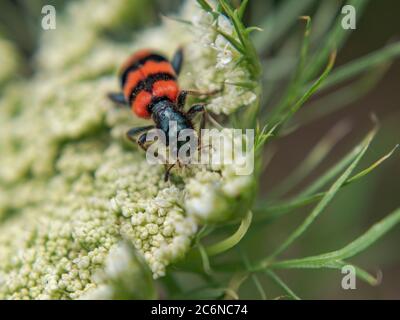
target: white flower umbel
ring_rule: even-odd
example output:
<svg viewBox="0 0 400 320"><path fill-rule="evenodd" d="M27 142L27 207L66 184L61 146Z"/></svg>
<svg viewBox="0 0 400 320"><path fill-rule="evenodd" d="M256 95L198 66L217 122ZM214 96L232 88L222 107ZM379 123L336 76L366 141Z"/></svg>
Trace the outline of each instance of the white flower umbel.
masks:
<svg viewBox="0 0 400 320"><path fill-rule="evenodd" d="M67 148L61 154L57 167L61 173L47 181L47 189L38 189L43 198L39 205L25 206L15 222L11 220L1 226L0 243L0 270L6 273L4 285L0 288L0 297L23 298L76 298L93 287L94 276L98 270L102 269L110 249L123 237L131 242L143 255L155 278L165 273L165 266L185 254L190 246L190 241L198 226L193 219L185 216L181 203L182 191L162 181L162 168L153 166L149 167L141 155L135 152L125 152L117 145L111 146L104 151L96 146L96 142L83 142ZM124 265L124 259L118 258L113 265L109 263L106 272L111 275L119 272L119 266Z"/></svg>
<svg viewBox="0 0 400 320"><path fill-rule="evenodd" d="M82 299L131 299L152 299L156 298L155 289L152 282L152 276L150 271L144 263L143 259L133 248L127 241L122 241L110 249L110 250L105 262L105 266L104 270L100 270L96 276L98 282L104 283L96 287L94 286L79 298Z"/></svg>
<svg viewBox="0 0 400 320"><path fill-rule="evenodd" d="M17 70L18 62L18 52L10 42L0 37L0 66L1 64L0 73L0 86L7 80L15 76Z"/></svg>
<svg viewBox="0 0 400 320"><path fill-rule="evenodd" d="M78 11L75 2L67 6L66 12L57 22L57 29L42 37L37 55L38 67L31 79L9 83L5 89L0 104L0 298L19 299L76 299L97 293L99 298L113 295L110 284L125 268L128 256L112 253L122 239L130 243L144 260L155 279L164 275L168 265L185 256L199 227L203 223L239 217L241 206L247 204L252 183L251 177L237 177L232 167L187 166L187 168L174 168L170 182L164 182L164 166L148 165L142 151L126 141L124 135L127 128L143 123L126 110L120 110L107 100L106 94L117 89L118 81L115 72L124 59L136 49L147 47L158 49L170 57L175 49L182 45L187 53L180 84L182 88L208 90L219 89L223 83L223 91L209 100L210 111L227 114L252 100L252 92L226 82L246 79L248 71L240 67L234 68L239 54L215 33L215 25L229 33L232 28L227 20L211 17L190 0L182 10L181 19L193 21L193 27L167 19L162 25L137 34L134 41L123 43L113 42L102 36L102 30L114 28L126 14L132 19L140 10L127 11L127 1L121 0L111 6L88 0L79 2L85 10ZM91 13L91 5L97 6L110 20L100 20ZM128 290L140 292L143 288L138 279ZM86 25L86 30L76 30L75 25ZM136 268L144 268L140 262ZM83 21L83 15L90 20Z"/></svg>
<svg viewBox="0 0 400 320"><path fill-rule="evenodd" d="M207 131L203 138L203 142L206 146L202 148L203 156L210 162L206 169L197 171L195 175L186 179L186 185L185 189L186 193L185 204L188 214L195 216L200 221L206 223L223 221L229 218L236 217L248 203L254 179L252 170L245 174L240 174L240 171L243 167L243 163L247 163L250 168L254 164L253 153L253 149L251 148L242 154L234 152L234 148L240 147L240 151L242 151L242 143L246 140L246 136L242 134L234 134L234 130L225 129L220 132L213 130Z"/></svg>

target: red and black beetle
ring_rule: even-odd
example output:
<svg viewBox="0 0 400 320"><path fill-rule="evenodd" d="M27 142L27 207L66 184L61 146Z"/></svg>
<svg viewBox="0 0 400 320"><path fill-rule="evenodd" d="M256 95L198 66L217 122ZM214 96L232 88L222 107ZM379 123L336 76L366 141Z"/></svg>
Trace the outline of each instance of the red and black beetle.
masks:
<svg viewBox="0 0 400 320"><path fill-rule="evenodd" d="M121 93L109 93L109 98L116 103L125 105L131 108L134 113L139 117L153 120L155 124L146 126L132 128L127 133L127 137L132 141L137 142L142 149L147 150L146 141L146 132L154 128L161 129L167 138L169 135L169 123L175 120L177 128L177 134L184 129L193 129L193 125L192 120L197 114L202 113L202 118L200 128L203 128L205 124L205 114L206 110L204 104L196 104L190 107L189 111L184 111L185 100L188 94L199 95L209 95L217 92L205 93L194 91L180 90L177 81L183 62L183 49L178 49L171 62L162 55L152 50L141 50L129 57L122 67L120 73L120 77ZM167 180L169 171L172 166L167 170L165 178ZM137 134L141 134L137 140L134 139Z"/></svg>

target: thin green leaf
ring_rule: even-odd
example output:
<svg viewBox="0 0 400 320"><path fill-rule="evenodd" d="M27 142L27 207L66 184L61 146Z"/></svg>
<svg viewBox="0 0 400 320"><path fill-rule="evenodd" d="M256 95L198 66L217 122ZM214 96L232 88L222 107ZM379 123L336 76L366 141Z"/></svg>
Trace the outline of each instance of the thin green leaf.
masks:
<svg viewBox="0 0 400 320"><path fill-rule="evenodd" d="M213 12L213 9L206 0L197 0L198 3L203 9L204 10L208 12Z"/></svg>
<svg viewBox="0 0 400 320"><path fill-rule="evenodd" d="M319 190L335 177L341 172L356 158L362 146L358 145L341 160L338 163L334 165L308 187L297 196L300 198L311 195Z"/></svg>
<svg viewBox="0 0 400 320"><path fill-rule="evenodd" d="M365 169L346 180L343 186L349 185L350 183L354 182L373 171L375 169L380 165L386 160L391 157L396 150L399 146L400 145L396 145L395 147L386 154L377 160ZM316 191L325 184L324 181L327 182L329 178L333 178L335 171L338 171L337 167L341 167L342 163L341 162L335 167L331 169L327 174L323 180L319 180L309 188L305 192L301 194L301 196L305 196L311 194L315 191ZM343 160L348 160L347 157Z"/></svg>
<svg viewBox="0 0 400 320"><path fill-rule="evenodd" d="M267 300L267 297L265 291L256 274L254 273L252 273L251 277L253 282L255 285L260 295L262 300Z"/></svg>
<svg viewBox="0 0 400 320"><path fill-rule="evenodd" d="M249 47L249 40L247 39L247 35L246 28L241 21L237 14L237 12L234 12L234 13L231 20L234 26L234 27L239 39L243 46L244 47L246 48L246 53L248 54L247 50Z"/></svg>
<svg viewBox="0 0 400 320"><path fill-rule="evenodd" d="M267 299L267 297L263 287L255 273L251 273L251 278L257 289L263 301ZM242 252L241 253L242 258L247 270L251 270L252 268L252 267L246 255Z"/></svg>
<svg viewBox="0 0 400 320"><path fill-rule="evenodd" d="M265 32L254 34L254 43L258 52L263 53L274 45L294 24L299 16L304 15L308 8L316 2L316 0L304 0L300 1L296 0L292 0L288 1L284 1L277 10L272 11L264 20L260 26Z"/></svg>
<svg viewBox="0 0 400 320"><path fill-rule="evenodd" d="M327 65L324 71L321 75L314 83L304 94L296 104L291 108L289 114L285 117L288 117L298 111L299 108L315 93L329 74L333 67L336 57L336 51L331 54Z"/></svg>
<svg viewBox="0 0 400 320"><path fill-rule="evenodd" d="M321 43L320 48L315 55L311 58L309 66L306 71L304 78L309 80L316 76L316 75L321 69L327 58L332 50L336 49L340 49L344 43L351 33L349 30L343 28L341 23L343 15L339 14L330 33L326 36L326 40ZM351 0L346 4L351 5L355 8L357 14L356 17L358 21L364 8L368 2L368 0Z"/></svg>
<svg viewBox="0 0 400 320"><path fill-rule="evenodd" d="M379 277L377 276L375 277L365 270L359 267L344 261L340 260L336 261L331 264L330 264L325 267L318 267L321 268L326 268L333 269L342 270L343 267L346 266L350 265L355 269L356 275L358 278L372 286L378 285L379 281ZM302 267L301 267L298 269L306 269Z"/></svg>
<svg viewBox="0 0 400 320"><path fill-rule="evenodd" d="M309 41L311 30L311 18L308 16L303 16L299 18L307 23L306 24L304 34L304 36L302 46L300 52L300 58L299 67L295 76L295 82L299 81L299 80L304 69L304 68L308 54L309 48Z"/></svg>
<svg viewBox="0 0 400 320"><path fill-rule="evenodd" d="M380 283L378 282L380 281L378 276L375 277L365 270L359 267L344 261L338 261L337 264L337 269L342 269L344 265L349 265L353 266L356 272L356 276L367 283L373 286L375 286Z"/></svg>
<svg viewBox="0 0 400 320"><path fill-rule="evenodd" d="M233 10L230 5L226 0L218 0L219 5L220 5L226 14L230 17L234 16L233 15Z"/></svg>
<svg viewBox="0 0 400 320"><path fill-rule="evenodd" d="M363 251L373 244L400 222L400 207L379 222L375 224L361 236L343 248L338 250L323 254L304 258L288 260L272 263L268 267L275 268L310 268L333 267L339 262L354 256Z"/></svg>
<svg viewBox="0 0 400 320"><path fill-rule="evenodd" d="M207 255L212 256L219 254L226 251L230 249L240 242L241 239L243 238L247 231L251 223L252 219L252 213L253 212L249 211L246 215L242 220L240 225L237 231L232 235L226 239L223 240L206 248Z"/></svg>
<svg viewBox="0 0 400 320"><path fill-rule="evenodd" d="M311 102L307 108L297 117L296 122L290 127L285 129L281 134L282 135L288 134L300 128L301 127L339 110L358 100L372 89L383 78L392 63L388 62L388 63L379 65L369 72L364 75L359 79L346 86L327 94L313 102Z"/></svg>
<svg viewBox="0 0 400 320"><path fill-rule="evenodd" d="M294 300L301 300L283 281L271 270L265 270L265 273L279 286L283 289L286 294Z"/></svg>
<svg viewBox="0 0 400 320"><path fill-rule="evenodd" d="M337 15L337 13L342 4L340 2L332 1L320 1L318 4L318 8L313 16L314 24L314 30L312 35L311 40L313 44L318 44L325 36L329 30L334 24L334 21Z"/></svg>
<svg viewBox="0 0 400 320"><path fill-rule="evenodd" d="M270 198L274 198L285 193L302 181L323 161L337 143L349 132L350 128L349 122L343 121L336 125L324 136L320 140L308 154L306 158L298 165L295 171L287 176L278 186L276 186L269 196Z"/></svg>
<svg viewBox="0 0 400 320"><path fill-rule="evenodd" d="M240 15L238 10L234 10L229 2L225 0L218 0L219 5L223 12L219 14L225 14L229 19L234 27L235 33L239 40L237 40L232 36L218 30L218 32L222 35L242 54L244 59L248 64L247 66L253 79L258 82L261 74L261 65L256 51L249 37L249 35L244 24L243 23Z"/></svg>
<svg viewBox="0 0 400 320"><path fill-rule="evenodd" d="M276 130L278 125L273 126L272 128L267 131L268 125L265 125L259 134L257 134L255 141L254 148L255 152L256 152L260 151L262 146L267 142L269 138L273 136L275 131Z"/></svg>
<svg viewBox="0 0 400 320"><path fill-rule="evenodd" d="M319 215L331 201L334 197L341 187L349 177L367 150L377 130L373 130L373 131L369 133L362 144L362 147L354 161L350 165L340 177L333 184L327 192L305 220L273 253L266 259L266 263L272 259L288 248L295 240L303 234Z"/></svg>
<svg viewBox="0 0 400 320"><path fill-rule="evenodd" d="M203 245L202 245L199 243L197 243L200 254L204 271L207 274L211 274L211 268L208 255L206 250Z"/></svg>
<svg viewBox="0 0 400 320"><path fill-rule="evenodd" d="M268 216L264 218L262 217L256 221L258 222L266 218L269 220L276 218L284 214L305 206L319 200L325 196L327 192L321 192L315 194L309 195L305 194L300 196L295 197L293 200L287 201L282 204L272 205L274 206L267 207L263 210L260 210L260 213L268 214ZM391 157L399 145L396 145L391 151L376 161L368 167L351 177L346 180L343 184L341 188L355 182L370 173L374 170L386 160Z"/></svg>
<svg viewBox="0 0 400 320"><path fill-rule="evenodd" d="M309 39L311 28L311 18L307 16L304 16L299 18L307 22L306 24L302 43L300 53L300 57L293 77L290 83L287 88L282 100L278 105L273 111L271 116L272 118L280 114L290 106L297 99L302 86L302 76L304 69L305 63L308 55L309 45Z"/></svg>
<svg viewBox="0 0 400 320"><path fill-rule="evenodd" d="M317 201L321 199L326 193L321 192L310 196L301 197L297 197L293 200L287 201L281 204L278 204L267 206L264 208L260 208L255 212L259 215L255 222L270 221L275 219L283 215L308 205Z"/></svg>
<svg viewBox="0 0 400 320"><path fill-rule="evenodd" d="M294 266L287 269L293 268L300 269L320 269L318 268L336 269L340 270L346 265L351 265L355 269L357 277L370 285L375 286L379 284L380 282L379 272L377 276L374 276L370 274L370 273L363 269L350 263L340 260L338 260L324 266L312 266L304 265ZM274 268L279 269L279 267L273 266L269 266L270 268ZM256 270L259 271L261 270Z"/></svg>
<svg viewBox="0 0 400 320"><path fill-rule="evenodd" d="M174 21L188 25L193 25L193 22L177 17L173 16L161 15L161 17L166 19Z"/></svg>
<svg viewBox="0 0 400 320"><path fill-rule="evenodd" d="M239 272L234 274L234 275L231 279L225 292L226 293L224 298L227 299L233 299L238 300L239 296L238 292L241 286L247 279L249 275L249 272Z"/></svg>
<svg viewBox="0 0 400 320"><path fill-rule="evenodd" d="M310 87L296 103L292 106L288 112L282 116L282 117L278 115L279 119L279 121L284 122L300 109L303 104L315 93L326 78L330 72L333 67L335 60L336 56L336 52L333 52L331 55L327 65L324 71L321 75Z"/></svg>
<svg viewBox="0 0 400 320"><path fill-rule="evenodd" d="M215 227L216 226L208 225L204 225L196 234L194 241L196 243L197 243L203 238L210 234L210 233L214 231Z"/></svg>
<svg viewBox="0 0 400 320"><path fill-rule="evenodd" d="M332 72L324 83L321 88L325 89L333 86L357 75L381 64L392 60L400 55L400 42L397 42L367 55L358 59L348 63L336 69Z"/></svg>
<svg viewBox="0 0 400 320"><path fill-rule="evenodd" d="M250 90L254 89L257 84L256 83L251 81L243 82L231 82L225 81L224 84L228 85L232 85L244 88Z"/></svg>
<svg viewBox="0 0 400 320"><path fill-rule="evenodd" d="M321 199L325 196L327 192L321 192L311 195L298 196L291 200L285 202L281 204L277 204L269 206L263 208L261 207L256 211L259 218L255 221L259 222L262 221L267 222L271 221L287 213L310 204ZM374 170L386 160L390 158L399 146L400 145L396 145L391 151L376 161L368 167L348 179L344 183L341 188L355 182L370 173ZM262 213L265 216L261 216Z"/></svg>
<svg viewBox="0 0 400 320"><path fill-rule="evenodd" d="M246 53L242 45L232 36L219 29L215 29L216 31L217 32L223 36L226 40L232 44L232 46L242 54L245 55Z"/></svg>
<svg viewBox="0 0 400 320"><path fill-rule="evenodd" d="M245 12L249 1L247 0L243 0L240 5L238 9L238 15L241 20L243 19L244 15Z"/></svg>
<svg viewBox="0 0 400 320"><path fill-rule="evenodd" d="M240 20L239 16L234 12L229 3L225 0L219 0L219 3L230 19L238 36L241 43L244 48L246 45L245 39L243 37L243 32L245 29L243 25Z"/></svg>
<svg viewBox="0 0 400 320"><path fill-rule="evenodd" d="M350 178L346 181L345 185L349 184L361 178L371 172L375 169L386 160L390 157L392 156L395 151L399 146L399 144L397 144L390 152L379 159L367 168L363 170L357 174Z"/></svg>
<svg viewBox="0 0 400 320"><path fill-rule="evenodd" d="M264 30L262 29L261 28L256 26L251 26L253 27L247 27L246 30L246 34L249 34L254 31L262 32Z"/></svg>

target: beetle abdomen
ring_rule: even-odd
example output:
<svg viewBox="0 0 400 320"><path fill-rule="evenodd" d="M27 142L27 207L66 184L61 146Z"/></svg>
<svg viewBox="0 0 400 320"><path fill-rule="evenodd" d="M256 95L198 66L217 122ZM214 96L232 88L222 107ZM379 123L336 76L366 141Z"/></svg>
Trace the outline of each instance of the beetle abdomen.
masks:
<svg viewBox="0 0 400 320"><path fill-rule="evenodd" d="M149 106L155 98L164 97L174 103L179 93L179 88L176 79L176 74L170 62L163 56L150 50L141 50L130 57L123 66L121 72L121 84L125 98L130 104L132 109L139 117L146 118L150 118L150 113Z"/></svg>

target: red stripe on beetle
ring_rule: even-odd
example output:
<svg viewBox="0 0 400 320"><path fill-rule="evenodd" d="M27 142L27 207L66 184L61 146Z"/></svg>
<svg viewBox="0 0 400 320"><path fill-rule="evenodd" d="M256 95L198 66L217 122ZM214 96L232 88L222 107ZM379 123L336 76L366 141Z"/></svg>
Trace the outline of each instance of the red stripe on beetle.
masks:
<svg viewBox="0 0 400 320"><path fill-rule="evenodd" d="M152 92L154 96L159 97L165 96L169 98L172 102L175 102L177 98L179 92L179 88L177 83L173 80L158 80L160 81L156 81L153 85Z"/></svg>
<svg viewBox="0 0 400 320"><path fill-rule="evenodd" d="M121 73L126 69L138 61L152 54L152 51L148 49L144 49L139 51L138 51L129 57L123 64L120 70Z"/></svg>
<svg viewBox="0 0 400 320"><path fill-rule="evenodd" d="M153 75L160 73L166 73L175 76L175 73L172 66L169 62L158 62L149 60L143 66L138 69L133 71L128 74L126 82L124 86L123 91L125 97L129 102L129 98L133 91L140 82Z"/></svg>
<svg viewBox="0 0 400 320"><path fill-rule="evenodd" d="M148 110L148 107L151 102L152 98L152 94L146 91L141 91L137 96L133 103L132 107L134 112L138 117L143 118L150 118L150 114Z"/></svg>
<svg viewBox="0 0 400 320"><path fill-rule="evenodd" d="M150 60L145 63L141 69L143 73L146 77L158 73L167 73L172 75L175 76L175 73L172 66L170 62L164 61L160 62L152 61Z"/></svg>
<svg viewBox="0 0 400 320"><path fill-rule="evenodd" d="M145 79L147 77L143 74L142 69L138 69L128 74L126 82L123 89L123 92L126 100L129 101L129 98L132 92L139 83L141 81Z"/></svg>

